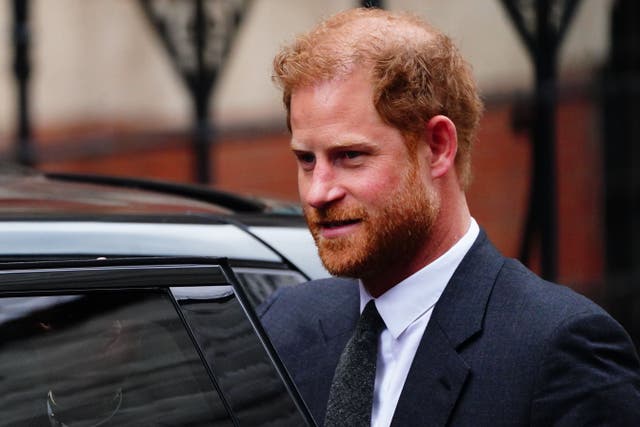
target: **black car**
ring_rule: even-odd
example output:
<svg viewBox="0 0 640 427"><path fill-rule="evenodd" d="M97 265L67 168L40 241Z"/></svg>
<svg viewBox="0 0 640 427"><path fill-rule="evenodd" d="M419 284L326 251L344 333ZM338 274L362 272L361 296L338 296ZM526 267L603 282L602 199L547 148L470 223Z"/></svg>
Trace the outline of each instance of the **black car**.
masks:
<svg viewBox="0 0 640 427"><path fill-rule="evenodd" d="M16 171L0 175L0 398L0 426L258 426L314 425L310 416L260 325L253 309L276 289L327 275L317 258L315 248L298 209L290 205L242 197L205 188L155 182L90 176L53 175Z"/></svg>

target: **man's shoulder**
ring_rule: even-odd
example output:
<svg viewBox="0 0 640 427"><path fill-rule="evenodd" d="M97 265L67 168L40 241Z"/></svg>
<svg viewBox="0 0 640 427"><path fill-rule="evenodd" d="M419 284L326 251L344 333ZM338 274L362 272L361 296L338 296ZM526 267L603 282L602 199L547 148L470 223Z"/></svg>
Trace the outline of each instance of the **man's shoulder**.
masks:
<svg viewBox="0 0 640 427"><path fill-rule="evenodd" d="M297 375L304 370L304 365L310 355L304 356L306 350L324 345L327 334L331 335L340 330L350 330L357 320L359 303L359 292L356 280L330 278L279 289L264 303L257 310L262 324L281 357L289 369Z"/></svg>
<svg viewBox="0 0 640 427"><path fill-rule="evenodd" d="M450 312L460 316L470 311L479 316L486 311L487 321L493 317L507 325L520 320L525 321L529 324L538 324L542 328L553 328L565 319L583 314L587 315L594 314L608 316L602 308L584 296L565 286L544 280L517 260L503 256L491 243L485 233L481 232L473 246L455 273L443 295L442 304L447 320L451 321Z"/></svg>
<svg viewBox="0 0 640 427"><path fill-rule="evenodd" d="M528 312L542 320L546 319L551 322L583 314L592 314L607 315L604 309L586 297L567 286L547 281L539 277L524 266L518 260L507 259L497 279L493 298L510 300L513 309L519 312Z"/></svg>
<svg viewBox="0 0 640 427"><path fill-rule="evenodd" d="M492 245L484 233L481 234L460 268L462 274L454 277L450 283L453 287L447 300L448 306L462 302L462 308L474 307L479 308L481 301L486 301L486 311L482 310L484 325L507 340L511 335L507 332L521 330L515 335L529 339L545 339L556 330L573 322L587 321L590 325L596 319L616 329L622 329L605 310L592 301L568 287L545 280L533 272L517 260L505 257ZM460 314L460 307L453 312Z"/></svg>
<svg viewBox="0 0 640 427"><path fill-rule="evenodd" d="M626 360L623 365L634 366L633 370L637 370L637 358L630 339L624 328L600 306L584 296L565 286L543 280L516 261L507 260L496 281L485 315L485 342L502 345L506 343L515 344L520 348L526 348L528 353L522 357L540 360L556 358L559 350L565 355L576 351L574 362L580 357L587 358L586 354L595 354L600 346L609 348L612 354L618 352L618 358Z"/></svg>
<svg viewBox="0 0 640 427"><path fill-rule="evenodd" d="M503 360L527 361L516 366L519 372L525 372L527 368L536 373L531 384L532 398L531 414L536 424L549 425L562 418L569 425L588 425L603 407L616 408L609 416L613 425L627 425L628 419L639 416L637 408L631 409L625 401L637 403L640 396L640 368L636 351L626 331L603 308L570 288L543 280L516 261L506 261L497 280L486 320L492 331L488 334L493 344L500 343L509 352L509 356L503 355Z"/></svg>
<svg viewBox="0 0 640 427"><path fill-rule="evenodd" d="M280 288L258 308L258 314L262 319L281 318L302 318L309 319L335 309L335 307L350 301L357 300L359 294L357 280L332 277L324 279L314 280L295 286Z"/></svg>

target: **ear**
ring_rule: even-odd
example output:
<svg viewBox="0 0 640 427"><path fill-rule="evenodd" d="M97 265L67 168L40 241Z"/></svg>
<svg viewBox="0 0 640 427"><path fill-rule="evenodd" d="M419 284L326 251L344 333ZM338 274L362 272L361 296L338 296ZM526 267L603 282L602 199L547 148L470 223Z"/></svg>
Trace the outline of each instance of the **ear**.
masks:
<svg viewBox="0 0 640 427"><path fill-rule="evenodd" d="M431 153L429 165L430 164L431 175L434 180L447 174L454 166L457 149L457 132L454 124L449 118L443 115L437 115L430 119L426 124L426 129L425 136Z"/></svg>

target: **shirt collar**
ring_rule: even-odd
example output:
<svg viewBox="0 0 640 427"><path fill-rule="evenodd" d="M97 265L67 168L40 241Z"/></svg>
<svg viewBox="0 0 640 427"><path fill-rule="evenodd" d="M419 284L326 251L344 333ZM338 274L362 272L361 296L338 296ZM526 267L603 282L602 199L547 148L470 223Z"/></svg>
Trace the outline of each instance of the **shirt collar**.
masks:
<svg viewBox="0 0 640 427"><path fill-rule="evenodd" d="M403 333L409 325L432 308L438 300L455 271L479 234L479 227L475 220L471 218L470 225L465 235L446 252L438 258L415 273L397 284L375 300L377 308L387 328L396 340ZM360 313L368 302L372 298L359 280L360 296Z"/></svg>

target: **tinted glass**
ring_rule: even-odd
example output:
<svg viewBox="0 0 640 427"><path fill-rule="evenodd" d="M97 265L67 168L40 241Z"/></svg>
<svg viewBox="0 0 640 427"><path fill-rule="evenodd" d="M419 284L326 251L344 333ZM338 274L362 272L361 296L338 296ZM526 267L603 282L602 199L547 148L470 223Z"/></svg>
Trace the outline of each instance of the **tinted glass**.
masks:
<svg viewBox="0 0 640 427"><path fill-rule="evenodd" d="M234 272L242 286L252 306L255 308L267 299L278 287L293 286L307 281L306 278L296 271L254 268L233 268Z"/></svg>
<svg viewBox="0 0 640 427"><path fill-rule="evenodd" d="M300 413L253 328L230 285L226 290L220 287L171 288L206 358L215 374L219 385L240 425L255 426L301 426L307 424Z"/></svg>
<svg viewBox="0 0 640 427"><path fill-rule="evenodd" d="M197 352L168 294L158 291L133 292L98 292L73 295L39 296L0 298L0 425L57 426L232 426L228 413Z"/></svg>

